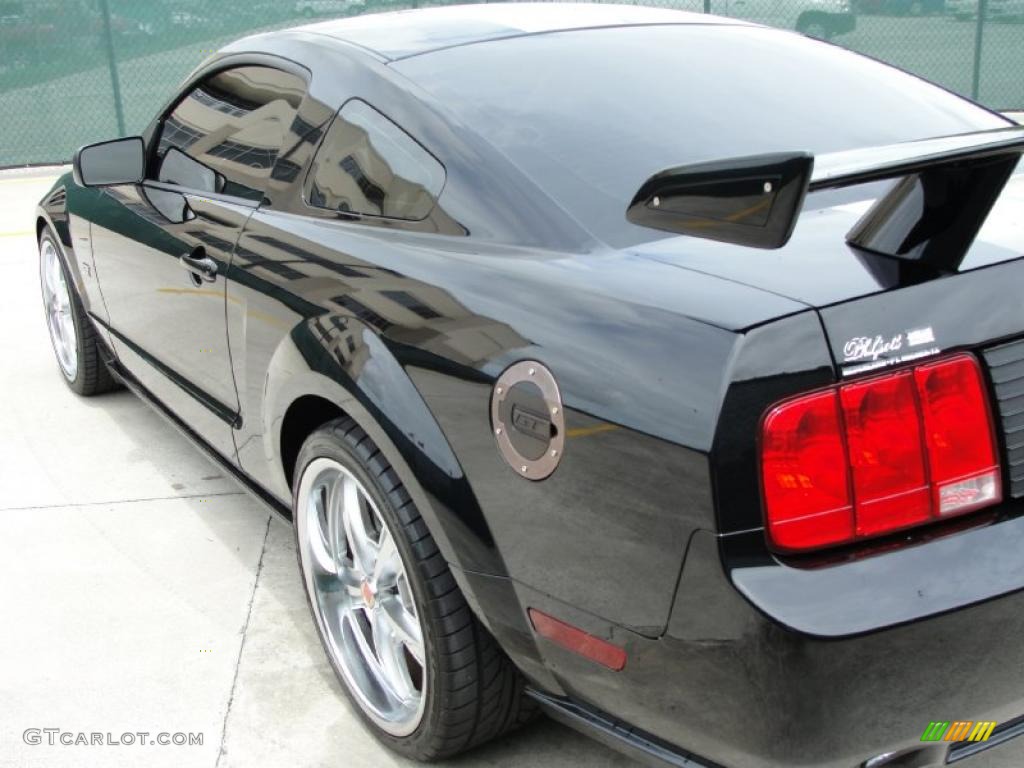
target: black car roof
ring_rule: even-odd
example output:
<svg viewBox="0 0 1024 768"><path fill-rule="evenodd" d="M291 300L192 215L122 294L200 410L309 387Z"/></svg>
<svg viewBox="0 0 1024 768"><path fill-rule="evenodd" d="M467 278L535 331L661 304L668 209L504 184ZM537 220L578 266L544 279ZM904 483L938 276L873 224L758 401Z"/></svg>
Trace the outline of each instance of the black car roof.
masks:
<svg viewBox="0 0 1024 768"><path fill-rule="evenodd" d="M567 30L629 26L680 24L743 24L734 20L669 9L586 3L500 3L490 4L450 6L371 14L327 21L305 26L301 30L325 35L363 48L384 59L395 60L455 46Z"/></svg>

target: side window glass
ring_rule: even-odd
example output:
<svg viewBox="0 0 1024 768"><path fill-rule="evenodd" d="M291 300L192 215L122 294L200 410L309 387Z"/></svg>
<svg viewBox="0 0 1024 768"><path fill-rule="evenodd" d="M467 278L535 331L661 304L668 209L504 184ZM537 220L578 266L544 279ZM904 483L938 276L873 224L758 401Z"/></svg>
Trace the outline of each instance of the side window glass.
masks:
<svg viewBox="0 0 1024 768"><path fill-rule="evenodd" d="M410 220L422 220L431 212L445 183L445 171L440 162L403 130L381 113L362 100L352 99L344 105L329 128L314 159L306 181L305 198L310 205L335 211Z"/></svg>
<svg viewBox="0 0 1024 768"><path fill-rule="evenodd" d="M189 93L164 120L160 130L155 172L151 175L157 180L209 192L219 192L254 200L260 200L286 134L291 125L305 90L305 83L297 76L268 67L248 66L223 71L207 79Z"/></svg>

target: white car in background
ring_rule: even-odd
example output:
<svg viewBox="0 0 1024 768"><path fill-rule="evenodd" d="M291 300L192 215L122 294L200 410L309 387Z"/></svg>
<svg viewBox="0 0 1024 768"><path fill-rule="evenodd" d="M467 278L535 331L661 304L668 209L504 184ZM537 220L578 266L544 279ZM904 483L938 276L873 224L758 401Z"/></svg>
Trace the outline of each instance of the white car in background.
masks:
<svg viewBox="0 0 1024 768"><path fill-rule="evenodd" d="M1024 0L987 0L986 20L1024 21ZM945 7L947 12L959 20L977 19L979 4L978 0L946 0Z"/></svg>
<svg viewBox="0 0 1024 768"><path fill-rule="evenodd" d="M297 0L294 7L295 13L307 17L348 15L364 7L366 0Z"/></svg>
<svg viewBox="0 0 1024 768"><path fill-rule="evenodd" d="M849 0L710 0L709 7L705 7L704 0L686 0L681 4L672 4L678 9L699 12L708 11L712 14L746 20L778 28L793 29L815 38L828 39L851 32L856 28L856 19Z"/></svg>

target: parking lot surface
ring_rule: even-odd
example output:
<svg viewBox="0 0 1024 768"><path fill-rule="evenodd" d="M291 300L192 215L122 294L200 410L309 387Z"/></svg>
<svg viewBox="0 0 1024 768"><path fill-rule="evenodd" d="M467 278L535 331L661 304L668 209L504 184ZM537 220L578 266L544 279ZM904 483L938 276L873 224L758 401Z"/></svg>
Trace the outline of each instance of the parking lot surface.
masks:
<svg viewBox="0 0 1024 768"><path fill-rule="evenodd" d="M55 176L54 172L0 173L0 392L0 768L67 767L237 768L331 766L378 768L413 765L388 753L364 730L340 690L318 644L298 576L290 527L273 517L143 403L124 391L90 399L77 398L63 383L49 343L39 296L33 210ZM515 766L629 767L635 763L550 721L544 720L451 764L464 768ZM27 729L56 729L73 735L147 733L141 744L69 745L25 742ZM1007 768L1024 766L1024 744L1007 746L968 763L974 767ZM202 734L202 744L150 745L161 734ZM961 713L927 713L922 718L956 719Z"/></svg>

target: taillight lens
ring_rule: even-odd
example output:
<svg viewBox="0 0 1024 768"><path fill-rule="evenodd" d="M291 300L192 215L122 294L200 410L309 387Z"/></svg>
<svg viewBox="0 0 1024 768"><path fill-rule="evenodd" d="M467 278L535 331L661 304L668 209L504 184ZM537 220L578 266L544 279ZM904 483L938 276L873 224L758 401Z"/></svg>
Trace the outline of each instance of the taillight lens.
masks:
<svg viewBox="0 0 1024 768"><path fill-rule="evenodd" d="M979 365L971 355L958 355L951 358L805 395L770 408L762 424L761 467L769 539L778 550L804 551L881 535L1000 502L1000 472L992 423Z"/></svg>
<svg viewBox="0 0 1024 768"><path fill-rule="evenodd" d="M1001 496L999 468L987 399L982 388L982 378L977 362L971 357L961 357L941 363L920 366L914 370L921 401L934 495L934 507L937 515L946 516L975 509L999 501Z"/></svg>
<svg viewBox="0 0 1024 768"><path fill-rule="evenodd" d="M931 491L927 481L920 420L918 415L913 375L907 373L845 386L840 389L855 503L857 536L868 536L918 524L930 519Z"/></svg>
<svg viewBox="0 0 1024 768"><path fill-rule="evenodd" d="M770 411L764 423L762 454L765 497L768 508L774 512L769 517L771 537L776 544L787 549L815 548L848 540L853 535L853 517L848 480L846 452L842 441L837 393L827 390L792 401Z"/></svg>

